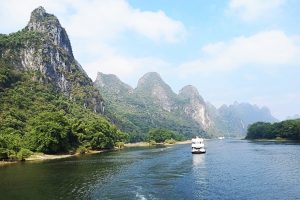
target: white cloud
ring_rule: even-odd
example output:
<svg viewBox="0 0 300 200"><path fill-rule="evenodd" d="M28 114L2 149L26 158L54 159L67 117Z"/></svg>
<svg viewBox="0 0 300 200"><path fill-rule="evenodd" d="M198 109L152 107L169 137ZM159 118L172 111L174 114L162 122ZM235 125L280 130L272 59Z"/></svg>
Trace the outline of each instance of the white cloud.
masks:
<svg viewBox="0 0 300 200"><path fill-rule="evenodd" d="M184 37L185 31L184 25L179 21L170 18L163 11L141 11L130 6L127 1L121 0L106 0L98 1L94 0L92 1L80 1L72 2L72 5L74 14L66 22L74 36L79 37L97 37L105 40L117 37L122 31L133 31L155 41L176 42Z"/></svg>
<svg viewBox="0 0 300 200"><path fill-rule="evenodd" d="M74 37L84 38L91 37L97 37L103 40L116 37L124 31L133 31L155 41L177 42L185 36L185 28L182 23L169 17L162 11L144 11L134 8L125 0L54 0L50 1L40 0L29 0L25 1L11 0L2 0L0 3L0 17L1 29L5 32L24 27L29 19L30 13L33 9L39 6L44 6L47 11L53 13L59 17L63 24Z"/></svg>
<svg viewBox="0 0 300 200"><path fill-rule="evenodd" d="M172 19L162 11L147 11L134 8L125 0L53 0L49 1L43 0L29 0L25 1L11 0L0 0L0 33L9 33L19 30L25 26L29 20L30 14L32 10L39 6L43 6L47 12L52 13L58 17L63 27L65 27L70 37L73 48L74 55L80 62L90 77L95 78L98 71L109 73L115 73L127 81L131 77L138 76L147 71L158 70L159 67L166 67L168 64L158 58L146 57L132 58L135 56L122 55L121 51L123 47L118 46L119 39L124 39L124 33L134 33L156 43L174 43L180 41L185 37L186 31L185 27L180 21Z"/></svg>
<svg viewBox="0 0 300 200"><path fill-rule="evenodd" d="M283 67L286 65L291 65L300 63L300 46L294 38L287 35L284 32L276 30L264 31L248 37L243 36L235 38L227 42L220 42L206 45L202 49L203 53L202 57L182 64L178 69L181 74L188 75L197 73L231 71L243 67L255 66L261 69L269 70L273 68Z"/></svg>
<svg viewBox="0 0 300 200"><path fill-rule="evenodd" d="M229 5L229 10L235 14L239 16L244 20L248 21L257 20L261 20L261 18L270 17L270 16L274 16L277 11L279 10L280 6L284 4L285 0L230 0Z"/></svg>

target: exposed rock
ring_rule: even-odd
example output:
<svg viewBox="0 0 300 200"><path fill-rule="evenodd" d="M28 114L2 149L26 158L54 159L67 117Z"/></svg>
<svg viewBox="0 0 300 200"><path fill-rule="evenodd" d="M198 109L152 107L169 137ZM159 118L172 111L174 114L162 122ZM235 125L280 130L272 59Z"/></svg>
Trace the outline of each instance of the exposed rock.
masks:
<svg viewBox="0 0 300 200"><path fill-rule="evenodd" d="M170 87L170 86L165 83L157 72L149 72L139 79L138 84L136 90L136 92L143 94L144 96L152 98L155 104L156 104L162 109L166 111L171 112L175 103L174 99L176 98L176 94L174 93Z"/></svg>
<svg viewBox="0 0 300 200"><path fill-rule="evenodd" d="M126 123L131 125L133 131L137 131L137 127L142 129L142 131L147 131L147 128L160 127L164 127L182 133L187 136L203 134L202 130L206 131L210 137L217 136L240 136L244 135L249 124L258 121L262 121L271 122L276 120L267 108L260 108L254 105L244 103L240 104L236 102L232 105L227 106L225 105L218 109L210 103L204 101L195 87L190 85L183 87L177 96L170 87L162 79L158 73L150 72L139 79L137 88L133 89L121 81L115 75L106 75L99 73L95 84L103 94L106 99L110 102L109 110L122 116L122 119L126 119Z"/></svg>
<svg viewBox="0 0 300 200"><path fill-rule="evenodd" d="M158 73L154 72L149 72L139 79L137 88L133 89L129 86L121 81L114 75L105 75L99 72L95 84L110 103L108 106L108 110L121 116L123 121L116 122L125 128L129 126L134 128L125 131L142 131L148 132L149 128L159 127L167 128L178 132L189 137L200 134L205 135L203 131L208 129L210 125L210 121L206 112L204 101L195 88L195 92L191 93L188 86L186 90L182 90L182 94L178 95L173 92L169 85L164 82ZM126 126L121 124L126 122ZM139 130L133 127L139 127Z"/></svg>
<svg viewBox="0 0 300 200"><path fill-rule="evenodd" d="M194 86L190 85L184 87L180 90L178 95L181 99L183 103L182 108L186 114L196 121L199 124L206 130L208 130L212 125L212 121L209 116L207 110L206 105L203 99L200 95L198 91Z"/></svg>
<svg viewBox="0 0 300 200"><path fill-rule="evenodd" d="M0 52L1 58L9 61L12 65L21 70L33 71L34 72L33 78L42 82L53 85L53 86L57 91L62 93L70 98L81 102L84 106L92 109L96 112L102 113L104 109L103 99L97 89L93 87L93 81L89 78L80 65L74 58L70 42L67 34L64 28L60 24L58 19L54 15L46 13L45 9L43 7L39 7L32 12L28 25L21 31L9 35L8 37L19 38L10 46L0 46Z"/></svg>
<svg viewBox="0 0 300 200"><path fill-rule="evenodd" d="M63 48L66 53L73 58L73 55L71 45L67 34L64 28L61 26L59 21L54 15L46 13L45 9L42 7L37 7L31 14L30 20L26 28L25 29L29 31L33 31L40 32L46 34L48 38L53 44L59 46L57 47Z"/></svg>
<svg viewBox="0 0 300 200"><path fill-rule="evenodd" d="M117 95L120 95L124 93L131 93L133 92L133 88L130 86L122 82L116 75L110 74L104 74L100 72L98 72L96 79L94 83L94 84L96 87L105 88L110 91L110 93Z"/></svg>

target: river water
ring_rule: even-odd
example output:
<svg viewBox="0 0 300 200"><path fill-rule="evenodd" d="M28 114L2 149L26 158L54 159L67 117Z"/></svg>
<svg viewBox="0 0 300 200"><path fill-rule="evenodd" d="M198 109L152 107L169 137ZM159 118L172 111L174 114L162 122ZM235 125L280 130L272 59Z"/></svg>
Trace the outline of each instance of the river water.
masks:
<svg viewBox="0 0 300 200"><path fill-rule="evenodd" d="M211 140L205 141L207 154L192 155L190 145L176 145L169 147L145 148L128 148L123 150L95 155L89 155L61 160L18 164L0 168L0 199L120 199L170 199L174 200L181 199L269 199L300 199L300 145L288 143L260 142L253 142L241 140Z"/></svg>

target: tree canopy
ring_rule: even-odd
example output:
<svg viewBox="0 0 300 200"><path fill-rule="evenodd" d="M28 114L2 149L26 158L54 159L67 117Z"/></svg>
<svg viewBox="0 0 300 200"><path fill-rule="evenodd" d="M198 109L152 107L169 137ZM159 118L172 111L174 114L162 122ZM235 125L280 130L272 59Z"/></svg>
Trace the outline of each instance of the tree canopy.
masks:
<svg viewBox="0 0 300 200"><path fill-rule="evenodd" d="M60 93L56 92L52 85L39 82L33 79L34 71L20 73L0 60L0 159L24 159L24 157L29 156L30 152L59 153L73 151L80 147L91 149L95 149L112 148L116 142L122 142L127 139L127 135L119 131L116 126L111 124L105 117L98 114L71 100Z"/></svg>
<svg viewBox="0 0 300 200"><path fill-rule="evenodd" d="M263 138L270 139L279 138L277 137L284 138L294 140L300 140L300 119L296 119L292 120L287 120L280 122L271 124L271 123L258 122L251 125L248 128L246 139L259 139Z"/></svg>
<svg viewBox="0 0 300 200"><path fill-rule="evenodd" d="M148 141L150 141L152 140L158 143L161 143L166 141L167 140L173 139L177 140L181 140L184 138L181 135L177 134L170 130L161 128L154 128L156 129L152 129L148 132L147 137Z"/></svg>

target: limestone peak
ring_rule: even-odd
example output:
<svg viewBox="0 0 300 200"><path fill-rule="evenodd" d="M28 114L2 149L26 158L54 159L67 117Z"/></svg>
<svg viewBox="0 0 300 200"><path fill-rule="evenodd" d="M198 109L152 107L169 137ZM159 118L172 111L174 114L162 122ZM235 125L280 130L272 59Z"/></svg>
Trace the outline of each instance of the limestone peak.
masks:
<svg viewBox="0 0 300 200"><path fill-rule="evenodd" d="M45 9L41 6L32 11L31 15L30 20L25 30L30 31L39 32L47 35L48 38L56 45L64 49L69 56L73 57L73 55L70 41L67 34L65 30L61 25L57 17L52 14L47 13Z"/></svg>
<svg viewBox="0 0 300 200"><path fill-rule="evenodd" d="M148 83L162 83L164 82L161 77L157 72L149 72L145 74L139 79L138 83L138 87L142 86Z"/></svg>
<svg viewBox="0 0 300 200"><path fill-rule="evenodd" d="M179 96L186 98L190 98L194 99L195 98L199 99L203 102L204 102L203 98L201 96L198 91L196 87L191 85L186 85L188 86L184 86L179 92Z"/></svg>

